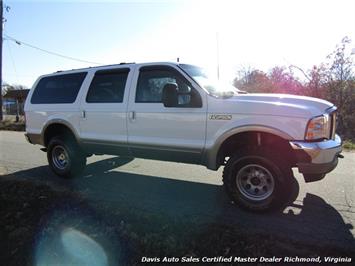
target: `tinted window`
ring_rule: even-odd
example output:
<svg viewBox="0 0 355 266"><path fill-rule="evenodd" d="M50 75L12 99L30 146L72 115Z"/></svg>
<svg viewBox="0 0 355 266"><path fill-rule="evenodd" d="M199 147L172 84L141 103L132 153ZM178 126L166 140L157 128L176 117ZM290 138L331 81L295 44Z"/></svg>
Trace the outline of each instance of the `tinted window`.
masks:
<svg viewBox="0 0 355 266"><path fill-rule="evenodd" d="M85 71L80 73L68 74L58 75L47 77L42 78L39 82L33 93L31 100L31 103L36 104L43 104L66 103L72 103L75 101L83 81L87 73Z"/></svg>
<svg viewBox="0 0 355 266"><path fill-rule="evenodd" d="M162 96L162 91L165 84L170 83L175 83L176 81L175 79L169 72L165 71L153 70L155 71L141 71L139 77L136 94L136 102L142 102L157 103L161 102Z"/></svg>
<svg viewBox="0 0 355 266"><path fill-rule="evenodd" d="M173 83L177 84L179 93L188 93L192 91L191 86L177 71L166 69L151 69L147 68L140 71L140 73L136 93L136 102L143 103L158 103L162 102L162 94L164 86L169 83ZM183 96L181 95L179 98L179 104L188 104L189 97L187 95Z"/></svg>
<svg viewBox="0 0 355 266"><path fill-rule="evenodd" d="M123 102L124 90L125 88L129 70L118 70L114 71L98 71L95 75L89 89L86 99L87 103L116 103Z"/></svg>

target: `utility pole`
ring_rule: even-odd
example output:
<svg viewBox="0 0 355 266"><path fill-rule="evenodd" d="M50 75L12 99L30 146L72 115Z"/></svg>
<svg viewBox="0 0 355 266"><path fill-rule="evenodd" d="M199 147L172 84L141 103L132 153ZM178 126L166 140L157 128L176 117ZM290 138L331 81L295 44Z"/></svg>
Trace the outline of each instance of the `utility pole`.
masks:
<svg viewBox="0 0 355 266"><path fill-rule="evenodd" d="M2 104L2 53L3 35L3 0L0 0L0 15L1 19L0 32L0 121L4 120L3 119Z"/></svg>
<svg viewBox="0 0 355 266"><path fill-rule="evenodd" d="M220 33L216 32L216 48L217 52L216 50L217 54L217 78L219 81L220 77L220 69L219 54L219 34Z"/></svg>

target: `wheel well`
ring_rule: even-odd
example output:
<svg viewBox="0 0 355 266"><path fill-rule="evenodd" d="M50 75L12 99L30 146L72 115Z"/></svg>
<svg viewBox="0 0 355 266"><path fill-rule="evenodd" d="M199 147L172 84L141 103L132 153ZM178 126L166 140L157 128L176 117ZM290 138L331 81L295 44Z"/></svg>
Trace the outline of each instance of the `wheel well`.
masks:
<svg viewBox="0 0 355 266"><path fill-rule="evenodd" d="M55 123L50 125L46 128L43 137L44 135L44 145L46 148L51 138L55 136L62 135L69 136L75 139L75 136L71 129L70 129L65 125L59 123Z"/></svg>
<svg viewBox="0 0 355 266"><path fill-rule="evenodd" d="M273 134L264 132L256 132L242 132L229 137L222 144L218 152L217 157L217 166L224 165L227 157L231 157L237 149L250 148L258 146L269 148L282 154L283 158L284 158L289 162L291 166L294 166L296 161L294 155L292 148L287 140L283 139L283 138Z"/></svg>

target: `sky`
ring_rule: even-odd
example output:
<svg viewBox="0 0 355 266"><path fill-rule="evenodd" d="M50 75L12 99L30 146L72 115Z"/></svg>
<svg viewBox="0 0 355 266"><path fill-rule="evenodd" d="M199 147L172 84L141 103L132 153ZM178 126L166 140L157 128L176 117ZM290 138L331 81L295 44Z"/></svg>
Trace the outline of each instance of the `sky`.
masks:
<svg viewBox="0 0 355 266"><path fill-rule="evenodd" d="M62 70L126 62L176 61L178 57L181 62L199 65L206 68L212 73L216 73L217 65L220 66L221 79L231 80L241 67L249 67L267 71L275 66L296 65L304 69L308 69L325 61L326 56L331 53L344 36L350 37L353 41L351 45L355 48L355 0L230 0L205 1L189 0L103 1L60 1L4 0L4 5L10 6L9 12L3 11L5 16L3 51L3 81L12 84L20 84L30 87L40 75ZM53 52L91 62L86 63L55 56L24 45L26 43ZM10 40L7 35L20 41L20 45Z"/></svg>

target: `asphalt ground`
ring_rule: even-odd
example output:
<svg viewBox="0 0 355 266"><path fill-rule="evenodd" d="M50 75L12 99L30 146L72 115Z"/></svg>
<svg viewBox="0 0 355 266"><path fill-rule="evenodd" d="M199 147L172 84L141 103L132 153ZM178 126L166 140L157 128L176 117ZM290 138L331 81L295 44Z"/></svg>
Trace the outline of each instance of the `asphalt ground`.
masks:
<svg viewBox="0 0 355 266"><path fill-rule="evenodd" d="M355 250L354 230L355 220L355 152L343 152L345 158L340 160L338 167L321 181L307 184L304 181L302 176L294 168L294 174L299 184L294 184L296 193L289 204L279 211L269 213L257 214L242 210L232 204L227 197L222 186L222 168L217 172L209 170L202 166L138 159L122 158L110 156L93 156L88 159L88 164L83 177L72 180L63 180L55 176L48 167L45 153L41 151L39 146L27 143L22 132L0 131L0 175L12 174L13 178L31 180L45 184L58 190L63 190L78 193L92 202L101 202L113 210L129 209L138 213L145 213L162 215L182 222L191 221L198 224L218 224L232 226L246 232L259 233L266 232L273 235L311 245L323 246L330 243L335 247Z"/></svg>

